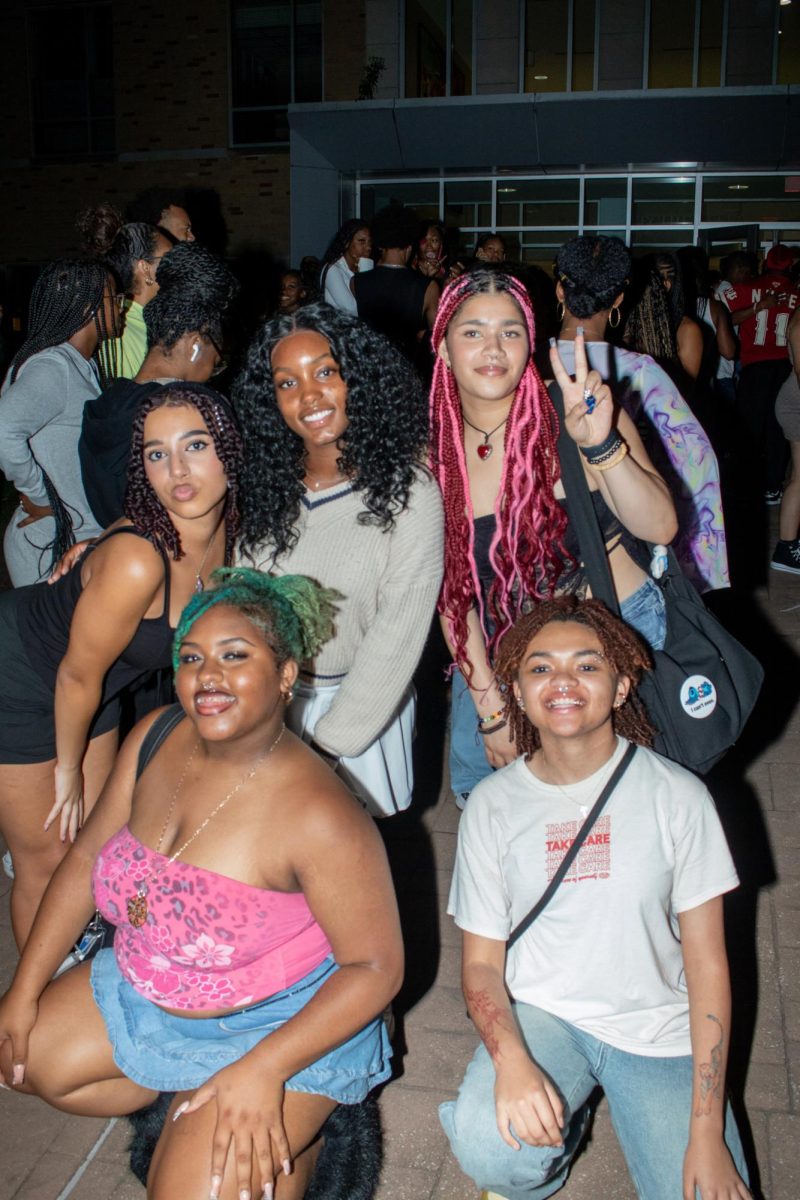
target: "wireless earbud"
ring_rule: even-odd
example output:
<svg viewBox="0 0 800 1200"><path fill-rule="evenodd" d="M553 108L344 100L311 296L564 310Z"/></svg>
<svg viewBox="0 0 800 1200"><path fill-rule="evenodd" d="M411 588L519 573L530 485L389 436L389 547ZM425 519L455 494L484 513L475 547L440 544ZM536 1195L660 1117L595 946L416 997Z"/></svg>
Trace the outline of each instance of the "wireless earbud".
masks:
<svg viewBox="0 0 800 1200"><path fill-rule="evenodd" d="M192 350L190 357L190 362L194 364L197 360L201 352L201 345L196 341L193 345Z"/></svg>

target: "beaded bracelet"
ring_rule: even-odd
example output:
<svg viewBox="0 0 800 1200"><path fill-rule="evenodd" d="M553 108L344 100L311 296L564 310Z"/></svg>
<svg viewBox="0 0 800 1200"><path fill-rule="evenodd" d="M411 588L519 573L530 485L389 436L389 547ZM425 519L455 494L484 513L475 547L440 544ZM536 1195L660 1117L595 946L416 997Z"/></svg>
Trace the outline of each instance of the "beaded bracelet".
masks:
<svg viewBox="0 0 800 1200"><path fill-rule="evenodd" d="M606 471L616 466L626 457L629 452L627 444L621 441L620 445L613 455L601 462L590 462L590 464L595 470L602 471Z"/></svg>
<svg viewBox="0 0 800 1200"><path fill-rule="evenodd" d="M481 736L487 736L501 730L507 726L507 720L503 720L490 727L483 727L479 725L478 732Z"/></svg>
<svg viewBox="0 0 800 1200"><path fill-rule="evenodd" d="M477 720L479 728L482 728L491 724L504 716L504 708L493 713L478 717Z"/></svg>

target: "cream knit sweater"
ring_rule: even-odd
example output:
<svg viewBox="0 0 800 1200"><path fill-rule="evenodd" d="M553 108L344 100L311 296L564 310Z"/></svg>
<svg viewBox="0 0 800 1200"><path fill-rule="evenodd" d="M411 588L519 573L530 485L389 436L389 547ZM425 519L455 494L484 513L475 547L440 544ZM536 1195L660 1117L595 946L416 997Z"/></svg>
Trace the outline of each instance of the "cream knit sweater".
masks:
<svg viewBox="0 0 800 1200"><path fill-rule="evenodd" d="M316 495L306 492L298 519L299 538L294 548L274 563L269 545L259 546L253 556L257 568L278 574L299 573L340 592L335 634L312 663L303 664L318 686L342 684L333 704L314 729L314 738L323 748L338 756L358 756L377 738L392 719L418 663L429 629L443 575L443 508L438 486L426 470L420 468L406 508L396 519L391 531L357 523L357 516L365 510L359 493L348 483Z"/></svg>

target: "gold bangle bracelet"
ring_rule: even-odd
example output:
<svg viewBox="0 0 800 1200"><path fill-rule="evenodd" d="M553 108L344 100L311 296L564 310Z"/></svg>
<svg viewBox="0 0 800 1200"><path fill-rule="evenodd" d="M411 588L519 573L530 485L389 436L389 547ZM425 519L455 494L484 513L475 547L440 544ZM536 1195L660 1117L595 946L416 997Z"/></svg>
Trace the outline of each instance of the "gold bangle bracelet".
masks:
<svg viewBox="0 0 800 1200"><path fill-rule="evenodd" d="M596 471L606 471L618 465L629 453L627 443L623 443L613 456L607 461L602 463L590 464Z"/></svg>

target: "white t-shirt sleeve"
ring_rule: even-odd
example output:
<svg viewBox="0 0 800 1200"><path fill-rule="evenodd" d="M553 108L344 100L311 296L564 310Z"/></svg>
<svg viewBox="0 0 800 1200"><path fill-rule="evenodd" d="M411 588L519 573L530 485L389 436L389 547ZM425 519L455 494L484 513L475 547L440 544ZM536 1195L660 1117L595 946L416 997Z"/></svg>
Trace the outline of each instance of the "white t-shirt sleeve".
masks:
<svg viewBox="0 0 800 1200"><path fill-rule="evenodd" d="M486 795L481 795L480 784L471 794L469 803L460 821L456 860L448 904L448 913L453 916L457 925L466 932L506 942L511 930L511 905L501 867L501 835L497 822L492 816Z"/></svg>
<svg viewBox="0 0 800 1200"><path fill-rule="evenodd" d="M676 913L685 912L737 887L739 881L721 824L711 797L703 785L693 779L690 783L697 784L697 794L689 797L690 802L676 807L672 819L672 834L675 857L672 896L672 905Z"/></svg>

